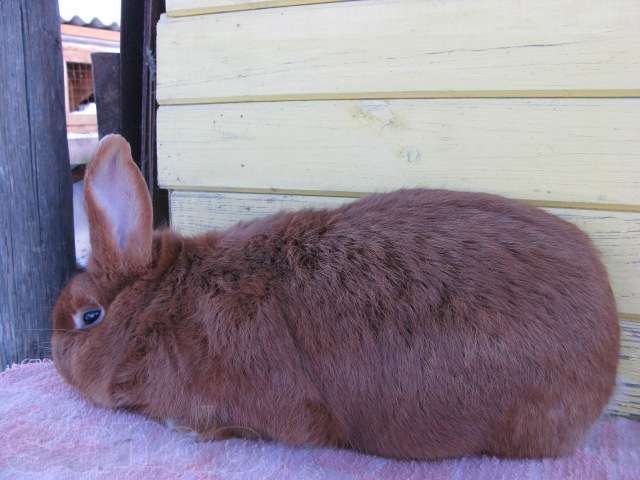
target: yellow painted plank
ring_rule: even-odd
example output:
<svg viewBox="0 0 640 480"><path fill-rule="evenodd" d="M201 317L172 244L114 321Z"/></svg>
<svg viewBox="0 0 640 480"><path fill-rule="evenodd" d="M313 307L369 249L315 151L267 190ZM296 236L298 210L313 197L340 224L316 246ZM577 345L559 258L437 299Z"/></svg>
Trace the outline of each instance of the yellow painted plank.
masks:
<svg viewBox="0 0 640 480"><path fill-rule="evenodd" d="M621 320L621 357L618 369L618 383L617 388L612 400L609 405L608 412L620 415L632 416L640 420L640 323Z"/></svg>
<svg viewBox="0 0 640 480"><path fill-rule="evenodd" d="M640 316L640 213L609 212L571 209L546 209L549 211L576 225L589 234L600 252L609 272L611 284L616 296L616 300L619 311L629 315L628 320L632 322L632 316Z"/></svg>
<svg viewBox="0 0 640 480"><path fill-rule="evenodd" d="M396 99L469 99L492 98L633 98L640 97L640 89L629 89L607 90L601 89L599 90L505 90L501 91L493 90L425 91L417 91L401 92L397 91L381 92L337 92L267 95L252 95L217 97L201 97L160 100L159 105L194 105L198 104L264 102L331 100L370 100L381 99L385 100Z"/></svg>
<svg viewBox="0 0 640 480"><path fill-rule="evenodd" d="M170 197L171 217L172 227L184 234L196 234L211 229L225 229L240 221L245 221L272 214L281 210L294 210L304 208L334 208L354 199L353 198L288 195L173 191ZM633 321L633 317L640 317L640 235L640 213L610 212L570 209L556 209L552 208L547 210L575 224L589 234L602 255L603 260L607 266L619 310L627 320Z"/></svg>
<svg viewBox="0 0 640 480"><path fill-rule="evenodd" d="M225 229L240 221L246 221L283 210L291 210L305 208L332 208L353 200L352 198L226 193L173 191L170 197L172 227L184 234L193 235L211 229ZM575 223L589 233L600 250L608 267L620 310L633 309L637 312L640 305L640 252L637 247L640 239L640 214L550 209L551 212ZM621 314L621 356L617 391L609 407L609 412L624 415L640 415L640 318L634 320L638 315Z"/></svg>
<svg viewBox="0 0 640 480"><path fill-rule="evenodd" d="M276 8L176 18L165 17L158 25L158 72L157 97L161 104L233 100L346 98L359 98L393 94L427 96L468 95L497 96L514 92L570 96L595 95L637 95L640 88L640 32L640 3L636 0L618 0L615 5L599 0L540 0L534 8L522 1L444 2L417 0L360 0L309 5L292 8Z"/></svg>
<svg viewBox="0 0 640 480"><path fill-rule="evenodd" d="M365 192L382 191L414 186L488 192L540 202L549 206L571 206L640 211L640 99L502 99L458 100L329 101L257 103L160 107L158 114L158 171L160 184L171 189L305 193L323 192L330 195L357 196Z"/></svg>
<svg viewBox="0 0 640 480"><path fill-rule="evenodd" d="M349 0L166 0L166 10L168 15L174 17L220 13L235 11L250 10L267 8L284 7L315 4L322 3L330 3Z"/></svg>
<svg viewBox="0 0 640 480"><path fill-rule="evenodd" d="M242 221L248 221L275 213L282 210L297 210L307 208L334 208L354 200L354 198L263 194L250 194L240 193L171 191L170 196L171 227L184 235L195 235L211 229L226 229Z"/></svg>

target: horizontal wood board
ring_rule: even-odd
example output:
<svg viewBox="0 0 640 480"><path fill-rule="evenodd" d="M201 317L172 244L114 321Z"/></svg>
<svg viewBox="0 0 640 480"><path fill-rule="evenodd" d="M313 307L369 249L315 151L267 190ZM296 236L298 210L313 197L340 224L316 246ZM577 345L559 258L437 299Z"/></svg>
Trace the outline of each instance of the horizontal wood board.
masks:
<svg viewBox="0 0 640 480"><path fill-rule="evenodd" d="M219 13L235 11L250 10L268 8L285 7L325 3L331 3L341 1L357 1L355 0L166 0L166 11L169 16L175 17Z"/></svg>
<svg viewBox="0 0 640 480"><path fill-rule="evenodd" d="M618 385L608 408L608 412L633 417L640 420L640 323L622 320L621 323L621 356L618 371Z"/></svg>
<svg viewBox="0 0 640 480"><path fill-rule="evenodd" d="M384 98L463 96L558 96L640 96L640 31L640 1L620 0L613 4L599 0L540 0L533 9L528 2L494 0L467 2L411 0L360 0L176 18L166 17L158 24L158 72L157 97L160 104L331 98Z"/></svg>
<svg viewBox="0 0 640 480"><path fill-rule="evenodd" d="M225 229L240 221L246 221L283 210L294 210L304 208L333 208L353 200L349 198L254 194L173 191L170 198L172 227L183 234L192 235L211 229ZM640 312L640 252L636 247L640 239L640 214L610 213L574 210L548 209L553 213L575 223L589 233L602 253L609 270L620 310ZM621 314L621 356L617 392L609 407L611 413L640 416L640 315Z"/></svg>
<svg viewBox="0 0 640 480"><path fill-rule="evenodd" d="M289 195L198 192L172 191L170 198L170 203L172 227L182 233L190 235L200 233L209 229L225 229L240 221L245 221L275 213L281 210L296 210L304 208L334 208L354 199L350 198ZM640 213L622 212L609 212L573 209L552 209L547 210L575 224L589 234L602 255L609 272L619 311L624 315L640 320L640 238Z"/></svg>
<svg viewBox="0 0 640 480"><path fill-rule="evenodd" d="M640 99L511 99L449 100L330 101L224 104L160 107L158 114L159 184L171 189L297 193L319 193L344 196L416 186L497 193L511 197L546 202L579 202L593 208L640 211Z"/></svg>

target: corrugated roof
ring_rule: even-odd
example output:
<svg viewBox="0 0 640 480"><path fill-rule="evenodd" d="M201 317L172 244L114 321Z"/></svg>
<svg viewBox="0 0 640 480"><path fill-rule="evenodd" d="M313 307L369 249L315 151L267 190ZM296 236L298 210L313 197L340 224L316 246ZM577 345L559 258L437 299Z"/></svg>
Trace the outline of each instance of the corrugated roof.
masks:
<svg viewBox="0 0 640 480"><path fill-rule="evenodd" d="M89 22L77 15L75 15L70 18L66 19L62 17L60 19L62 24L68 24L85 27L116 31L120 31L120 26L117 22L113 22L109 24L104 23L97 17L92 18Z"/></svg>

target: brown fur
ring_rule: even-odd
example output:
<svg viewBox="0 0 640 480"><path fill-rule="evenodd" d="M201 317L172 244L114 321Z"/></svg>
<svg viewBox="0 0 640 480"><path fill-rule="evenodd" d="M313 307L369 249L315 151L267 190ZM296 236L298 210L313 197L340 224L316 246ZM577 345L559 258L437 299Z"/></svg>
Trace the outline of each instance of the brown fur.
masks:
<svg viewBox="0 0 640 480"><path fill-rule="evenodd" d="M53 354L56 365L65 379L101 406L131 408L157 419L170 418L210 439L238 436L269 438L293 444L333 445L391 457L429 459L484 453L512 457L556 456L571 452L600 413L612 393L617 365L619 332L614 301L604 268L587 236L574 226L539 209L493 195L417 189L369 196L334 210L287 212L188 239L166 230L152 234L150 201L124 139L113 135L105 139L87 172L86 189L93 252L88 270L72 279L61 295L54 312ZM105 172L119 176L113 195L130 195L131 210L140 221L126 233L124 246L114 239L114 224L91 190ZM74 330L70 315L87 305L103 305L107 313L102 323L85 330Z"/></svg>

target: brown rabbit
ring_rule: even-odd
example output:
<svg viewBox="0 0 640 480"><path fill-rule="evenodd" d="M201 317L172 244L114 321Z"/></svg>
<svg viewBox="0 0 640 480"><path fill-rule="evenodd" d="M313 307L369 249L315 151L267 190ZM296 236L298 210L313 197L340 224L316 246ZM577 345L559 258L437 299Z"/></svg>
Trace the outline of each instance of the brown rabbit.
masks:
<svg viewBox="0 0 640 480"><path fill-rule="evenodd" d="M617 365L619 334L615 305L606 272L587 236L574 226L539 209L493 195L418 189L370 196L333 210L286 212L189 239L168 231L152 232L152 206L142 177L132 159L128 143L118 135L105 138L87 172L85 190L92 248L88 268L67 284L54 309L53 356L60 374L95 403L112 408L129 408L160 420L170 419L210 440L238 436L280 440L286 443L337 446L395 458L430 459L477 454L517 457L555 456L570 453L602 411L613 389Z"/></svg>

